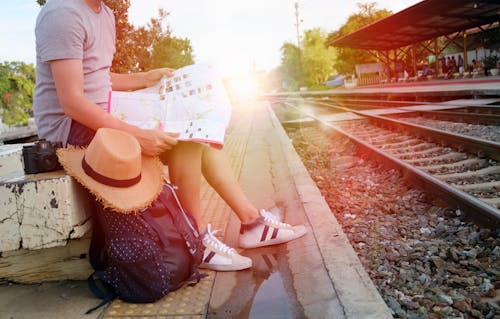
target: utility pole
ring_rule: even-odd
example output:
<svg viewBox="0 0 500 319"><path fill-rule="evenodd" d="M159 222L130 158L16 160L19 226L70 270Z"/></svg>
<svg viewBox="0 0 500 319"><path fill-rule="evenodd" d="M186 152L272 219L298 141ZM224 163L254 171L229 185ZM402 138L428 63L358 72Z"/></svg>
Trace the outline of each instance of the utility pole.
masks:
<svg viewBox="0 0 500 319"><path fill-rule="evenodd" d="M295 3L295 12L296 24L295 22L296 30L297 42L297 46L299 49L300 51L300 42L299 25L299 5L297 0Z"/></svg>
<svg viewBox="0 0 500 319"><path fill-rule="evenodd" d="M299 87L301 86L302 78L302 71L301 54L300 35L299 30L299 26L301 21L299 19L299 6L298 1L295 1L295 15L296 21L295 23L297 40L298 56L298 70L299 72L298 77Z"/></svg>

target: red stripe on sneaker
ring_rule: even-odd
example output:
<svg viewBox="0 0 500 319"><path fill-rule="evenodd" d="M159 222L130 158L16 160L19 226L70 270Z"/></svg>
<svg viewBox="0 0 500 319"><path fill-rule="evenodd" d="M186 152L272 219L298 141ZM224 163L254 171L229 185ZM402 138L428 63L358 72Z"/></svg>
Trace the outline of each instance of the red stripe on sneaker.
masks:
<svg viewBox="0 0 500 319"><path fill-rule="evenodd" d="M269 226L267 225L265 225L261 238L260 242L261 241L264 241L266 238L269 228Z"/></svg>
<svg viewBox="0 0 500 319"><path fill-rule="evenodd" d="M204 260L205 263L209 263L211 259L215 256L215 252L211 251Z"/></svg>
<svg viewBox="0 0 500 319"><path fill-rule="evenodd" d="M274 228L274 229L271 239L275 239L277 237L279 229L278 228Z"/></svg>

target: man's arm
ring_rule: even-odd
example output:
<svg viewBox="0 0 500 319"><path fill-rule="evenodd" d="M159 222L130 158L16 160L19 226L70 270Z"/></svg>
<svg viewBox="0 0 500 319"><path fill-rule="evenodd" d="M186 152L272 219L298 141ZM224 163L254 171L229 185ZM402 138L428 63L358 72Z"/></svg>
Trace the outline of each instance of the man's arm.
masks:
<svg viewBox="0 0 500 319"><path fill-rule="evenodd" d="M116 91L125 91L141 89L147 87L152 86L158 82L164 76L172 76L173 69L167 68L159 68L146 72L142 72L126 74L121 74L110 72L111 79L112 85L112 89Z"/></svg>
<svg viewBox="0 0 500 319"><path fill-rule="evenodd" d="M66 115L88 127L95 130L102 127L112 128L124 131L129 133L136 137L141 145L143 153L147 155L158 155L164 151L172 148L177 142L176 138L179 134L169 133L153 130L144 130L132 125L130 125L114 117L89 100L84 96L83 83L83 74L82 61L78 59L65 59L51 61L51 68L57 92L58 98L62 108Z"/></svg>

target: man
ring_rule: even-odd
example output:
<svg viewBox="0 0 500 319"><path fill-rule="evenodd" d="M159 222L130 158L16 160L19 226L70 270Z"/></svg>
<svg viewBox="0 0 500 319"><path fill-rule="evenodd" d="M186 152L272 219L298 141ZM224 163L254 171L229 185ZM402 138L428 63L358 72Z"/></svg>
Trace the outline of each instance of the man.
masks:
<svg viewBox="0 0 500 319"><path fill-rule="evenodd" d="M168 165L170 180L179 187L179 196L184 207L193 214L201 230L205 229L200 210L200 191L202 174L239 217L242 223L240 246L247 248L257 247L281 243L303 236L306 231L304 226L293 226L280 222L269 212L255 208L244 195L233 174L228 169L229 165L224 153L197 143L177 141L178 134L151 130L144 130L119 120L106 112L109 90L134 90L153 85L165 75L171 75L171 70L166 68L131 74L118 74L110 72L115 46L115 24L113 12L100 0L51 0L46 3L39 14L36 25L37 79L34 98L34 112L40 138L72 145L87 146L92 139L96 130L103 127L112 128L127 132L138 140L145 155L161 157ZM203 267L218 270L239 270L251 267L251 260L241 255L218 240L207 224L203 241L206 247ZM274 236L261 236L269 231L273 232Z"/></svg>
<svg viewBox="0 0 500 319"><path fill-rule="evenodd" d="M37 19L36 30L37 63L36 70L37 80L34 98L34 112L40 136L53 141L62 141L65 146L69 139L77 144L88 144L91 138L79 143L75 140L83 138L78 133L86 130L81 125L93 131L100 127L109 127L125 131L136 137L141 145L143 153L153 156L158 155L166 149L171 149L176 143L176 134L159 132L154 130L143 130L119 120L103 111L106 107L109 90L128 90L141 88L154 84L164 75L170 75L170 69L160 69L144 73L126 74L116 74L109 71L115 50L115 29L113 11L97 0L76 1L63 1L57 0L48 2L42 9ZM70 134L72 125L74 134Z"/></svg>

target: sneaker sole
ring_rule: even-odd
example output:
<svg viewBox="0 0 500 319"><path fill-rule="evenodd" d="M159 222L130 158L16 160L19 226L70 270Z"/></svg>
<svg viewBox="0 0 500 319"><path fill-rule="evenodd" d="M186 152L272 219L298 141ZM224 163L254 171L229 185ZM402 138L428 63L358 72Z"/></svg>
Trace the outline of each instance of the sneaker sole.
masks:
<svg viewBox="0 0 500 319"><path fill-rule="evenodd" d="M221 265L211 264L201 263L199 267L199 268L212 270L217 271L237 271L247 269L252 267L252 265L226 265Z"/></svg>
<svg viewBox="0 0 500 319"><path fill-rule="evenodd" d="M239 243L239 247L247 249L267 246L276 245L292 241L293 240L297 239L303 236L308 232L305 228L302 233L295 234L297 235L289 239L274 239L268 240L254 244L247 245L245 244Z"/></svg>

